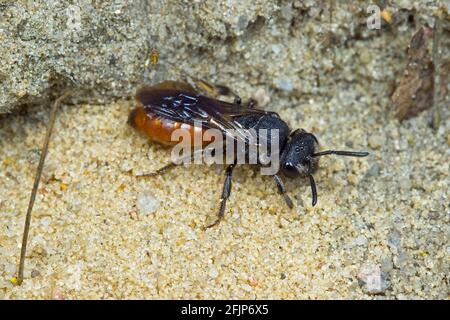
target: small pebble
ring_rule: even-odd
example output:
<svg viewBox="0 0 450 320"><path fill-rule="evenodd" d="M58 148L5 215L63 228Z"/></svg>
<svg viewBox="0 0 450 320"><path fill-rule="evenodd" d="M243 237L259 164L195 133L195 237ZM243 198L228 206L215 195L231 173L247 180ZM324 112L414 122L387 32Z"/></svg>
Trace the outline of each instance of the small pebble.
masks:
<svg viewBox="0 0 450 320"><path fill-rule="evenodd" d="M51 218L49 217L43 217L40 222L42 226L47 227L51 224Z"/></svg>
<svg viewBox="0 0 450 320"><path fill-rule="evenodd" d="M359 246L363 246L367 245L368 240L367 239L364 235L359 235L354 241L355 244Z"/></svg>
<svg viewBox="0 0 450 320"><path fill-rule="evenodd" d="M380 294L384 293L390 287L390 283L385 273L381 271L380 267L376 265L372 264L367 264L362 266L358 273L357 278L360 282L360 286L362 287L363 291L369 294Z"/></svg>
<svg viewBox="0 0 450 320"><path fill-rule="evenodd" d="M147 192L145 193L144 193L139 196L137 205L139 210L141 214L146 215L148 215L155 212L159 206L160 202L152 193L148 192Z"/></svg>
<svg viewBox="0 0 450 320"><path fill-rule="evenodd" d="M40 276L40 272L37 270L33 269L31 272L31 277L34 278Z"/></svg>
<svg viewBox="0 0 450 320"><path fill-rule="evenodd" d="M275 83L278 88L282 90L288 91L292 91L293 89L293 85L291 81L287 79L277 79Z"/></svg>
<svg viewBox="0 0 450 320"><path fill-rule="evenodd" d="M385 257L382 261L381 266L381 270L386 273L391 272L393 268L393 264L392 259L391 257Z"/></svg>
<svg viewBox="0 0 450 320"><path fill-rule="evenodd" d="M381 170L381 166L379 164L375 164L367 171L366 176L366 177L370 177L377 176L379 175Z"/></svg>
<svg viewBox="0 0 450 320"><path fill-rule="evenodd" d="M60 289L53 289L51 294L51 298L54 300L65 300L65 298L63 294Z"/></svg>
<svg viewBox="0 0 450 320"><path fill-rule="evenodd" d="M388 245L392 248L399 248L401 243L401 235L399 231L395 229L393 231L392 230L388 236Z"/></svg>
<svg viewBox="0 0 450 320"><path fill-rule="evenodd" d="M125 173L128 172L129 172L133 169L133 165L130 160L125 160L121 162L120 166L120 170Z"/></svg>
<svg viewBox="0 0 450 320"><path fill-rule="evenodd" d="M282 48L281 46L277 44L273 44L271 47L271 48L275 55L279 55L281 52Z"/></svg>
<svg viewBox="0 0 450 320"><path fill-rule="evenodd" d="M243 290L247 292L249 292L253 291L252 287L251 286L247 284L243 284L242 287Z"/></svg>
<svg viewBox="0 0 450 320"><path fill-rule="evenodd" d="M262 88L258 88L255 93L254 98L256 100L258 107L264 107L270 103L271 99L269 94Z"/></svg>
<svg viewBox="0 0 450 320"><path fill-rule="evenodd" d="M368 140L369 145L371 148L378 149L384 144L385 144L385 138L383 135L379 135L375 133L376 134L371 135Z"/></svg>
<svg viewBox="0 0 450 320"><path fill-rule="evenodd" d="M211 268L209 272L209 276L214 279L215 278L218 276L218 271L217 269L213 267L214 268Z"/></svg>

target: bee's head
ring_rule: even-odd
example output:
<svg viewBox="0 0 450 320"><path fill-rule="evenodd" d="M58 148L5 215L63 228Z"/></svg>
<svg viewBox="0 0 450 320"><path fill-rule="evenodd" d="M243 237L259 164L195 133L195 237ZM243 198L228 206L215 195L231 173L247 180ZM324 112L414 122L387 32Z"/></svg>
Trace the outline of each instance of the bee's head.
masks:
<svg viewBox="0 0 450 320"><path fill-rule="evenodd" d="M306 176L313 173L317 170L318 159L314 158L313 155L318 145L318 142L316 138L313 134L309 133L302 129L297 129L291 133L281 155L281 170L284 175L291 178L295 178L301 176Z"/></svg>
<svg viewBox="0 0 450 320"><path fill-rule="evenodd" d="M333 154L346 156L363 157L368 155L368 152L359 152L345 151L329 150L320 152L316 152L318 145L318 141L314 135L302 129L297 129L291 133L281 155L281 172L286 176L290 178L305 177L309 177L312 191L312 205L314 206L317 202L317 192L315 182L312 174L317 170L319 157L325 155Z"/></svg>

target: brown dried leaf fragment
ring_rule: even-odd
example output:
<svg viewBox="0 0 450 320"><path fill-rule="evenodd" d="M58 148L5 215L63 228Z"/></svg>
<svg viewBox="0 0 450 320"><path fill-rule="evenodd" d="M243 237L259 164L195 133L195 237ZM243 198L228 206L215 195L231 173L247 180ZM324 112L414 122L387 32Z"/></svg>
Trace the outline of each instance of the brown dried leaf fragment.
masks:
<svg viewBox="0 0 450 320"><path fill-rule="evenodd" d="M401 121L418 115L421 112L433 106L434 82L434 65L431 59L427 44L427 35L423 26L415 33L410 42L408 49L408 63L403 74L399 85L392 96L394 112L394 116Z"/></svg>

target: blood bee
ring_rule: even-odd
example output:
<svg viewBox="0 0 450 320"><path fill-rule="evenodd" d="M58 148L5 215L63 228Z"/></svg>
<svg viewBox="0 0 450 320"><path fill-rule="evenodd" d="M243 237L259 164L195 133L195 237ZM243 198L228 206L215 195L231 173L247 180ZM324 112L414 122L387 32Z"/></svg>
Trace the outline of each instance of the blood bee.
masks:
<svg viewBox="0 0 450 320"><path fill-rule="evenodd" d="M291 130L285 121L276 113L255 108L252 101L245 105L241 103L241 99L236 95L233 103L222 101L200 93L190 85L182 82L166 81L154 86L145 86L137 91L136 96L138 107L131 112L128 121L130 125L153 140L166 145L172 145L179 142L170 140L172 133L177 129L188 130L193 140L195 135L202 136L204 129L217 129L222 131L225 137L231 130L253 129L257 131L262 129L269 130L278 130L280 154L280 170L273 175L278 191L283 197L287 205L292 208L293 204L287 193L281 176L292 178L305 177L309 179L312 195L312 206L317 204L317 188L312 174L318 169L319 157L332 154L344 156L361 157L367 156L369 152L359 152L334 150L318 151L318 140L313 134L301 129ZM225 178L218 217L209 227L217 225L223 217L227 200L230 196L232 175L236 162L226 165ZM148 175L159 174L177 165L173 162ZM228 94L232 91L225 86L212 87L222 94ZM207 146L211 141L201 140L203 145ZM270 145L270 135L268 135L265 144ZM243 139L238 136L232 135L236 139ZM258 165L264 165L258 161Z"/></svg>

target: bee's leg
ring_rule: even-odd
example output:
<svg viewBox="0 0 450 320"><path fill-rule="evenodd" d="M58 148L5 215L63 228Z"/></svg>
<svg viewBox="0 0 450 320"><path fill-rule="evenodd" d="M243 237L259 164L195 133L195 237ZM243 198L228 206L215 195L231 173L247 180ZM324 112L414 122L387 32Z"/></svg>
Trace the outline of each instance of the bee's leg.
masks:
<svg viewBox="0 0 450 320"><path fill-rule="evenodd" d="M241 97L230 89L230 88L224 85L220 85L214 84L216 85L211 85L213 86L215 90L215 94L218 95L226 96L230 96L234 97L233 103L239 105L241 105L242 101Z"/></svg>
<svg viewBox="0 0 450 320"><path fill-rule="evenodd" d="M179 164L172 162L152 172L146 173L138 174L135 176L139 178L142 177L147 177L160 175Z"/></svg>
<svg viewBox="0 0 450 320"><path fill-rule="evenodd" d="M178 71L185 78L187 78L187 85L190 86L192 85L195 89L201 93L211 97L216 98L219 96L230 96L234 97L234 103L241 106L242 101L239 95L235 93L228 87L224 85L212 84L206 81L191 75L187 74L177 66L167 62L164 62ZM172 81L166 81L169 82L174 82Z"/></svg>
<svg viewBox="0 0 450 320"><path fill-rule="evenodd" d="M187 159L188 160L190 161L187 163L192 163L192 162L195 158L195 157L198 153L202 153L206 150L205 149L201 149L201 150L194 151L193 153L185 157L183 157L176 162L171 162L160 168L152 172L139 174L135 176L139 178L142 177L148 177L160 175L173 168L179 165L185 164Z"/></svg>
<svg viewBox="0 0 450 320"><path fill-rule="evenodd" d="M275 182L278 188L279 192L283 197L285 201L289 208L293 209L293 205L292 201L288 195L287 195L285 187L283 182L280 176L276 174L275 173L274 178Z"/></svg>
<svg viewBox="0 0 450 320"><path fill-rule="evenodd" d="M204 80L199 79L195 79L195 85L200 91L204 92L208 95L213 97L224 96L230 96L234 97L234 101L232 101L236 104L241 105L242 101L239 95L235 93L228 87L224 85L212 84Z"/></svg>
<svg viewBox="0 0 450 320"><path fill-rule="evenodd" d="M226 202L230 195L231 191L231 185L232 173L235 166L235 163L232 164L227 166L225 173L226 177L223 188L223 190L220 202L220 209L219 211L217 220L213 223L207 226L206 228L210 228L216 225L220 222L223 217L226 205Z"/></svg>
<svg viewBox="0 0 450 320"><path fill-rule="evenodd" d="M224 85L212 84L204 80L198 79L194 79L194 85L196 88L198 90L209 96L216 98L219 96L230 96L234 97L233 103L238 105L242 105L242 100L240 96L233 91L228 87ZM248 108L255 108L257 105L257 101L251 97L248 102L246 102Z"/></svg>
<svg viewBox="0 0 450 320"><path fill-rule="evenodd" d="M248 105L247 103L248 108L252 109L256 107L255 106L257 105L256 99L255 101L252 97L248 102Z"/></svg>

